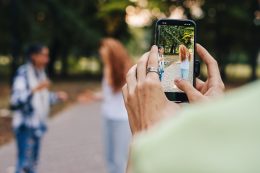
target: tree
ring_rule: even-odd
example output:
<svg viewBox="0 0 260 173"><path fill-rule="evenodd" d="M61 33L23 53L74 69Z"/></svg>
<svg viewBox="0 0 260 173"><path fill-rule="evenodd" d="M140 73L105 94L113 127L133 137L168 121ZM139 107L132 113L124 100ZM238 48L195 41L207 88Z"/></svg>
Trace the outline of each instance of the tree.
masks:
<svg viewBox="0 0 260 173"><path fill-rule="evenodd" d="M166 16L169 16L172 8L180 7L184 9L184 13L187 17L187 18L195 20L197 24L197 41L205 46L215 56L219 63L222 77L226 81L226 76L225 69L227 64L231 63L231 55L241 51L247 55L247 63L251 66L252 70L251 80L256 79L257 56L259 51L260 33L260 28L254 24L255 12L260 9L259 1L255 0L250 1L236 0L238 1L224 0L215 0L211 1L195 0L174 0L176 1L168 0L161 1L155 0L150 0L147 7L152 11L154 9L159 8L161 12L164 12ZM192 13L192 3L198 3L204 12L202 18L197 18ZM241 63L240 59L236 59L236 63Z"/></svg>
<svg viewBox="0 0 260 173"><path fill-rule="evenodd" d="M102 37L109 36L115 37L126 41L129 35L125 21L125 8L128 2L108 1L98 1L94 0L82 1L58 0L35 1L33 0L24 1L12 0L8 1L0 0L0 19L1 25L0 32L1 36L0 43L0 52L7 54L12 52L13 61L12 62L11 71L14 73L20 61L18 61L23 55L24 49L30 44L34 42L42 42L50 47L50 61L48 69L50 76L52 77L56 75L54 65L58 58L60 58L62 63L62 75L66 76L68 72L68 63L67 59L69 55L77 57L82 56L86 56L96 54L99 42Z"/></svg>
<svg viewBox="0 0 260 173"><path fill-rule="evenodd" d="M160 45L164 46L165 50L165 53L172 53L176 54L178 51L179 50L175 50L180 46L178 45L183 44L187 47L189 48L194 45L192 45L190 40L194 35L194 28L190 27L177 26L169 27L162 26L159 28L160 34L158 34L162 36L163 37L159 38L159 45Z"/></svg>

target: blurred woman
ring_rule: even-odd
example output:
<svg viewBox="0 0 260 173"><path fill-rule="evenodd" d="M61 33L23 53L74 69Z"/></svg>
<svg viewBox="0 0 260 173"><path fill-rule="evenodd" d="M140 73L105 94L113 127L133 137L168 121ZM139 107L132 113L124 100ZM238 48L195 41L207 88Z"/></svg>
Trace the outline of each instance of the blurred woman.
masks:
<svg viewBox="0 0 260 173"><path fill-rule="evenodd" d="M181 64L180 65L181 73L181 77L182 79L187 80L189 79L189 66L191 58L191 56L188 50L185 45L181 44L179 47L179 56Z"/></svg>
<svg viewBox="0 0 260 173"><path fill-rule="evenodd" d="M102 93L103 95L102 112L104 120L105 152L108 169L109 173L124 173L126 170L126 166L128 154L128 149L130 141L131 135L128 119L127 113L125 107L121 90L122 87L125 83L126 74L132 64L129 56L126 50L123 46L119 41L112 38L106 38L101 41L99 52L102 59L104 65L103 70Z"/></svg>
<svg viewBox="0 0 260 173"><path fill-rule="evenodd" d="M16 173L35 173L38 161L41 141L42 137L46 130L46 120L50 109L50 105L56 103L60 100L65 101L67 98L67 94L64 92L49 92L48 87L49 89L50 83L45 72L45 68L48 63L49 59L49 50L46 46L39 44L34 44L29 47L27 52L28 62L20 67L17 71L13 82L11 98L11 107L13 111L13 128L17 143L17 160Z"/></svg>

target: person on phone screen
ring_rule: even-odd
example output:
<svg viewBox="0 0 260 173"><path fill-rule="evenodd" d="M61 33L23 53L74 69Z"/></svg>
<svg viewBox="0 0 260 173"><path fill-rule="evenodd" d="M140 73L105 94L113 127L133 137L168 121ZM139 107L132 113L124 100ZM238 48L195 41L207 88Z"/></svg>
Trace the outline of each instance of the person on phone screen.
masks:
<svg viewBox="0 0 260 173"><path fill-rule="evenodd" d="M46 131L46 120L50 109L50 105L58 102L59 101L65 101L67 98L67 94L61 91L59 92L51 92L48 90L50 83L48 78L45 72L45 68L48 63L49 59L49 50L46 46L39 44L32 44L28 49L26 54L28 59L28 62L20 67L17 71L13 81L11 97L11 108L13 111L13 123L12 121L15 136L17 144L17 156L16 173L35 173L38 162L41 140L43 136Z"/></svg>
<svg viewBox="0 0 260 173"><path fill-rule="evenodd" d="M103 69L102 92L102 104L101 109L103 117L104 131L105 152L105 156L109 173L125 173L128 155L128 148L130 143L131 137L130 127L129 126L127 112L125 108L122 94L121 89L126 81L126 74L132 64L131 60L125 48L119 41L112 38L106 38L101 41L99 51L103 64L104 64Z"/></svg>
<svg viewBox="0 0 260 173"><path fill-rule="evenodd" d="M189 79L189 66L191 58L191 56L188 50L185 45L181 44L179 47L179 53L180 63L181 77L182 79L187 80Z"/></svg>
<svg viewBox="0 0 260 173"><path fill-rule="evenodd" d="M165 63L164 56L164 47L162 46L158 46L158 53L159 67L159 74L160 82L163 78L164 74Z"/></svg>

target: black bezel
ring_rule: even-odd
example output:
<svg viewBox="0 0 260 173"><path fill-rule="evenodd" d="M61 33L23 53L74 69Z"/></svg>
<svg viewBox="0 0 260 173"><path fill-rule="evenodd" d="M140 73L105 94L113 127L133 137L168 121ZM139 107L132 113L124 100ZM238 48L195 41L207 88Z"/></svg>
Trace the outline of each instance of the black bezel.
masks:
<svg viewBox="0 0 260 173"><path fill-rule="evenodd" d="M186 26L187 24L190 26L194 26L194 52L193 59L194 57L193 66L193 86L195 86L195 75L194 71L195 67L195 56L196 48L195 50L196 40L196 24L194 21L190 20L181 20L165 19L161 19L156 22L155 31L155 44L158 45L158 36L157 38L158 32L158 25L169 25ZM165 92L166 97L171 101L178 102L188 102L188 99L186 94L185 93L177 92Z"/></svg>

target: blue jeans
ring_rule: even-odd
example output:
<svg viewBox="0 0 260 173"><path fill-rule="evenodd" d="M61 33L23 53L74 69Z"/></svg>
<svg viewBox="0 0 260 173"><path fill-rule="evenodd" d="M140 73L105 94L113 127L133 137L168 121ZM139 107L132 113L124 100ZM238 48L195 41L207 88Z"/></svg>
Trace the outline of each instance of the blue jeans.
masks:
<svg viewBox="0 0 260 173"><path fill-rule="evenodd" d="M105 118L104 122L105 146L105 153L108 170L109 173L124 173L126 172L126 168L128 156L128 152L129 146L131 139L131 134L129 124L127 120L114 120L106 118Z"/></svg>
<svg viewBox="0 0 260 173"><path fill-rule="evenodd" d="M159 69L159 80L162 81L164 74L164 70L163 69Z"/></svg>
<svg viewBox="0 0 260 173"><path fill-rule="evenodd" d="M181 78L185 80L188 80L189 78L189 70L187 69L181 69Z"/></svg>
<svg viewBox="0 0 260 173"><path fill-rule="evenodd" d="M36 173L36 168L39 156L40 146L40 144L41 138L36 136L35 137L34 130L23 126L21 127L15 131L15 135L17 144L17 158L16 173Z"/></svg>

